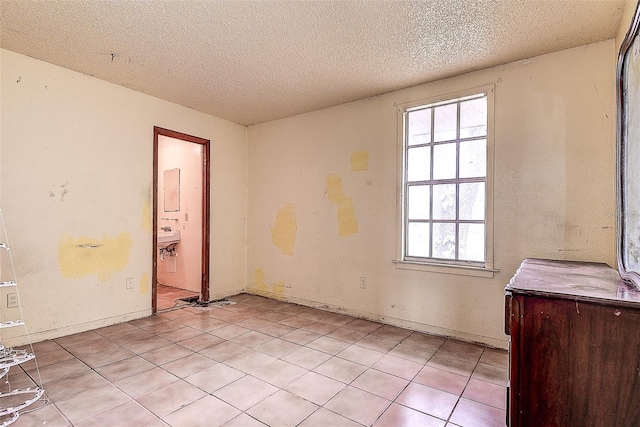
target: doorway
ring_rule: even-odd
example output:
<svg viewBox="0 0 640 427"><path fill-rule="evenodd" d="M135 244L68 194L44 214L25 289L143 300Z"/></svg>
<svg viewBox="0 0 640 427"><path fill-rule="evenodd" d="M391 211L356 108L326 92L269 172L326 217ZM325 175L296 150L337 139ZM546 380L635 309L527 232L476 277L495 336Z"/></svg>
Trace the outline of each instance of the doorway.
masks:
<svg viewBox="0 0 640 427"><path fill-rule="evenodd" d="M152 312L157 313L159 304L158 294L159 284L167 285L178 294L194 295L201 304L209 301L209 236L210 190L209 169L210 141L205 139L154 126L153 177L153 258L152 281Z"/></svg>

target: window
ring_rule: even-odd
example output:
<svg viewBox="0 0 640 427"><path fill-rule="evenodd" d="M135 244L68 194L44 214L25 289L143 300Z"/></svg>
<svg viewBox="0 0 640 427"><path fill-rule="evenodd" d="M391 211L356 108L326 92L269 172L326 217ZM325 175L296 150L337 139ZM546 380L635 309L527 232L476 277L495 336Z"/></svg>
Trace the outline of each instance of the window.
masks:
<svg viewBox="0 0 640 427"><path fill-rule="evenodd" d="M402 154L402 191L400 207L402 212L400 262L486 270L492 270L491 178L492 164L492 129L493 87L488 87L451 97L400 107Z"/></svg>

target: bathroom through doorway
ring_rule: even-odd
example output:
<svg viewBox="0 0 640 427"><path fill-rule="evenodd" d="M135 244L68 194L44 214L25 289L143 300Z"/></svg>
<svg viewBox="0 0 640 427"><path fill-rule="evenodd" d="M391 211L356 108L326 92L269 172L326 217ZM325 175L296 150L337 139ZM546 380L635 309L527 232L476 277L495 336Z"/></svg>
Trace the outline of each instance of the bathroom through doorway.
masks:
<svg viewBox="0 0 640 427"><path fill-rule="evenodd" d="M209 159L210 141L205 139L158 127L154 127L154 134L153 251L152 306L152 312L180 306L186 300L196 300L201 303L209 301Z"/></svg>

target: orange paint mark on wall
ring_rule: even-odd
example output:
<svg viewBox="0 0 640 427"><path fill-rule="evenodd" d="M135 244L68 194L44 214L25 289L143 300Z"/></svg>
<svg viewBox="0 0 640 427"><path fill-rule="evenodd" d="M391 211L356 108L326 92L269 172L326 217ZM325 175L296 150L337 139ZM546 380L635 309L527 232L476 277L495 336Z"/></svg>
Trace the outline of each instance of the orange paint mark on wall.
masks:
<svg viewBox="0 0 640 427"><path fill-rule="evenodd" d="M128 263L132 240L127 232L123 232L115 238L105 236L101 239L82 237L75 239L71 237L64 237L58 248L58 265L63 276L77 278L97 273L98 278L102 281L109 279L115 271L123 270Z"/></svg>
<svg viewBox="0 0 640 427"><path fill-rule="evenodd" d="M369 169L369 150L359 150L352 153L351 158L351 172L356 172L365 171Z"/></svg>
<svg viewBox="0 0 640 427"><path fill-rule="evenodd" d="M278 210L274 224L271 229L272 243L279 248L282 254L291 256L294 255L296 237L297 233L297 227L296 208L295 204L289 203L285 203L284 207Z"/></svg>
<svg viewBox="0 0 640 427"><path fill-rule="evenodd" d="M342 237L358 233L358 225L353 201L351 197L345 197L342 184L342 178L336 174L331 174L326 176L325 180L326 184L326 193L328 200L335 204L337 207L338 236Z"/></svg>

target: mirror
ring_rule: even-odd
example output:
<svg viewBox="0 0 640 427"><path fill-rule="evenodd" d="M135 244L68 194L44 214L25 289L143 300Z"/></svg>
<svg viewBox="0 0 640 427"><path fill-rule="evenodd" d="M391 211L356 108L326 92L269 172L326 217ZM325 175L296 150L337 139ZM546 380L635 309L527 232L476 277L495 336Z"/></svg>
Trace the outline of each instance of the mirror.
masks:
<svg viewBox="0 0 640 427"><path fill-rule="evenodd" d="M164 184L164 212L175 212L180 211L180 169L176 168L177 169L165 170L163 174Z"/></svg>
<svg viewBox="0 0 640 427"><path fill-rule="evenodd" d="M633 282L640 289L640 38L638 34L639 20L639 9L636 10L632 24L621 46L617 67L618 115L617 135L618 153L618 268L623 279Z"/></svg>

